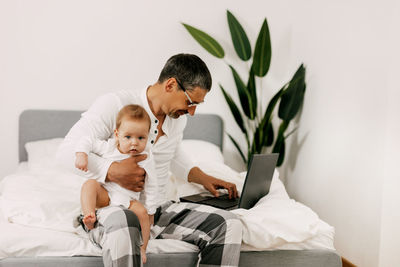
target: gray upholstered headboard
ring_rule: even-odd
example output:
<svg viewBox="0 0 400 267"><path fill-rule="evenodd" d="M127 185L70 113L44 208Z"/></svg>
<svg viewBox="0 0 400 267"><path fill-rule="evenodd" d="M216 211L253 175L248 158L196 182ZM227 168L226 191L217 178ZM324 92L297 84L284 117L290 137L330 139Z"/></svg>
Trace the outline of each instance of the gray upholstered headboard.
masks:
<svg viewBox="0 0 400 267"><path fill-rule="evenodd" d="M71 127L79 120L82 111L58 110L26 110L21 113L19 120L19 161L27 161L27 154L25 148L25 143L32 141L62 137L66 135ZM223 139L223 121L218 115L210 114L198 114L192 117L188 115L188 122L184 134L184 139L198 139L207 141L216 144L222 151Z"/></svg>

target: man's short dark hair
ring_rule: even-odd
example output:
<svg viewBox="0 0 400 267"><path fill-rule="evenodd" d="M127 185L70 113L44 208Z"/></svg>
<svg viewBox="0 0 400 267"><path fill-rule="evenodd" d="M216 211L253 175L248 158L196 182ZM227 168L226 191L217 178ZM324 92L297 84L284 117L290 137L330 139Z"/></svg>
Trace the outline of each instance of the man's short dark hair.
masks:
<svg viewBox="0 0 400 267"><path fill-rule="evenodd" d="M212 83L211 75L206 65L198 56L191 54L177 54L168 59L159 76L158 81L161 83L170 78L173 77L179 80L186 90L191 90L197 87L210 91Z"/></svg>

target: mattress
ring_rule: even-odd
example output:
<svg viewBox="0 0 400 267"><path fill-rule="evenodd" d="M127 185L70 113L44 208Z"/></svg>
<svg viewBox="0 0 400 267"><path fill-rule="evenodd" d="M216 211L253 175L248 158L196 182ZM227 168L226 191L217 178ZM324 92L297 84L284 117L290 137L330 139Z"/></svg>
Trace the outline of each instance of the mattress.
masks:
<svg viewBox="0 0 400 267"><path fill-rule="evenodd" d="M293 250L278 250L276 251L250 252L242 252L240 258L239 267L246 267L252 266L275 267L337 267L342 266L339 255L331 251L321 250L303 250L299 251ZM40 257L38 258L8 258L0 261L0 266L5 267L32 267L36 266L45 267L99 267L104 266L101 257ZM148 267L173 267L196 266L197 258L197 253L166 253L162 254L149 254L147 258L148 262L143 266Z"/></svg>

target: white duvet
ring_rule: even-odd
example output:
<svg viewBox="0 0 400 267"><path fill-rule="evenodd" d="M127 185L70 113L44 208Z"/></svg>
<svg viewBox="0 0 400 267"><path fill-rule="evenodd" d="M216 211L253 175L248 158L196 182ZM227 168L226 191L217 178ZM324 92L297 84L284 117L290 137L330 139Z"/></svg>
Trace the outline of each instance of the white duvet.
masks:
<svg viewBox="0 0 400 267"><path fill-rule="evenodd" d="M243 224L242 250L302 249L334 249L333 243L334 237L334 228L320 219L316 213L306 206L292 199L290 199L283 184L279 178L279 172L275 170L272 181L269 194L261 199L253 208L248 210L242 209L238 209L231 211L238 216ZM202 170L209 174L222 179L235 183L240 192L241 191L246 173L238 173L223 163L212 161L200 161L198 164ZM177 192L172 192L171 196L175 195L179 196L192 194L205 191L199 185L185 183L173 177L171 177Z"/></svg>
<svg viewBox="0 0 400 267"><path fill-rule="evenodd" d="M72 217L79 215L80 209L79 201L80 193L80 188L85 179L76 175L55 169L39 168L32 171L27 170L15 173L4 178L0 185L1 199L1 208L5 217L9 222L32 227L69 232L77 232L72 223Z"/></svg>
<svg viewBox="0 0 400 267"><path fill-rule="evenodd" d="M85 255L101 255L101 251L91 244L82 228L73 228L73 220L80 212L80 187L85 180L81 177L47 165L38 165L28 168L23 163L17 172L4 178L0 183L0 258L12 256L62 256ZM242 250L301 249L333 249L334 229L323 221L309 208L289 198L276 170L275 171L269 194L263 198L250 210L239 209L233 211L239 217L243 224L243 241ZM241 189L245 173L240 174L218 161L197 161L199 167L209 174L236 183L237 187ZM148 253L191 251L197 251L197 247L181 241L167 240L150 240L148 247ZM181 196L204 191L200 186L187 183L171 175L171 180L168 190L168 198L177 200Z"/></svg>

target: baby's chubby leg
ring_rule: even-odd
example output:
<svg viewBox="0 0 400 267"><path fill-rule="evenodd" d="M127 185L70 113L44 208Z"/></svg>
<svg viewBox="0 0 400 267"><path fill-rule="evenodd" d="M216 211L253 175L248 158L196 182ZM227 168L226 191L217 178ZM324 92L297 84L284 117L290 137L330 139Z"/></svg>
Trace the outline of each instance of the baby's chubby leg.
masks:
<svg viewBox="0 0 400 267"><path fill-rule="evenodd" d="M83 222L88 230L94 229L94 225L97 219L95 213L95 209L103 207L109 205L109 199L108 192L104 189L100 183L93 179L89 179L82 185L81 192L81 204L83 215L84 215Z"/></svg>
<svg viewBox="0 0 400 267"><path fill-rule="evenodd" d="M143 263L146 263L147 259L146 254L146 250L150 235L150 219L146 209L139 201L131 201L129 209L135 213L139 220L142 232L143 246L142 244L141 251L142 259Z"/></svg>

